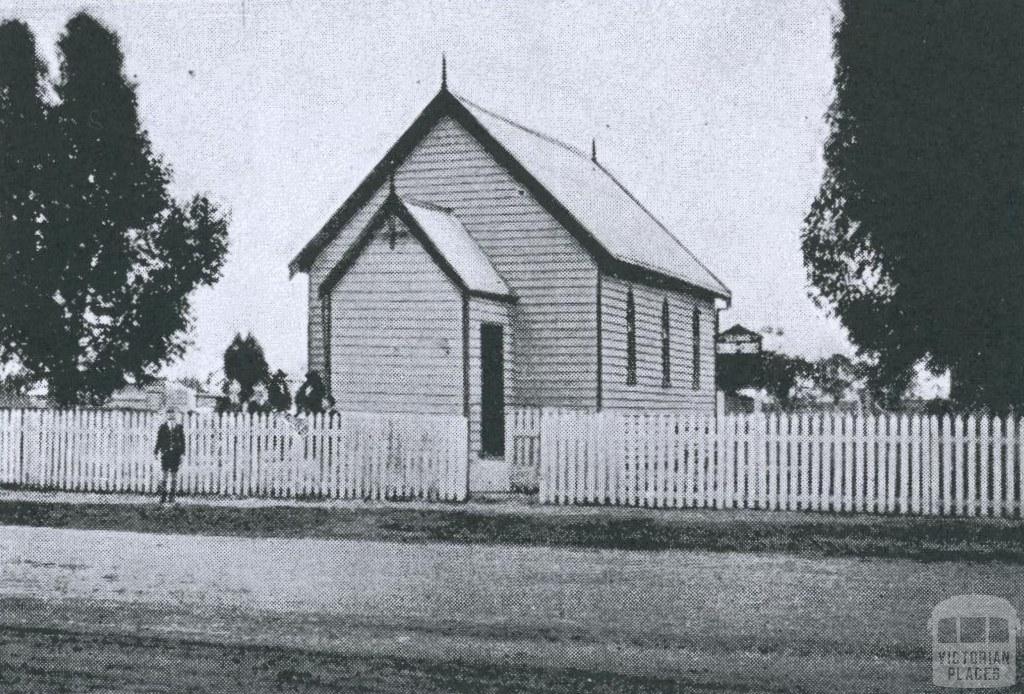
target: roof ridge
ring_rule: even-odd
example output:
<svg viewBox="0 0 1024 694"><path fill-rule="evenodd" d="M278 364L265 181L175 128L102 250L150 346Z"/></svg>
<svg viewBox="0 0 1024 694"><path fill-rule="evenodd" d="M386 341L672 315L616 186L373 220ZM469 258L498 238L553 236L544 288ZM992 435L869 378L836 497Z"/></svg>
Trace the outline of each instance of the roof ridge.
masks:
<svg viewBox="0 0 1024 694"><path fill-rule="evenodd" d="M564 149L575 155L590 161L592 160L584 151L560 139L537 130L522 124L508 117L481 105L458 93L451 92L457 99L509 125Z"/></svg>

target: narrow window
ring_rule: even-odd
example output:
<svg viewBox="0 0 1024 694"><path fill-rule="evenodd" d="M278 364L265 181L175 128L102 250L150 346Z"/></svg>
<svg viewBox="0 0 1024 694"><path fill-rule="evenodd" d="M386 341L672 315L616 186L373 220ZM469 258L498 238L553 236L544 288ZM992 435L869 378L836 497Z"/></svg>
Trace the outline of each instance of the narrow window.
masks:
<svg viewBox="0 0 1024 694"><path fill-rule="evenodd" d="M636 385L636 341L635 318L635 308L634 295L631 287L627 294L626 317L626 338L627 342L626 349L627 368L626 379L627 385Z"/></svg>
<svg viewBox="0 0 1024 694"><path fill-rule="evenodd" d="M669 303L665 297L662 304L661 319L661 349L662 371L662 386L668 388L671 384L670 333Z"/></svg>
<svg viewBox="0 0 1024 694"><path fill-rule="evenodd" d="M694 309L692 317L692 361L693 365L692 382L693 389L696 390L700 388L701 363L701 351L700 347L701 333L700 326L701 316L698 310Z"/></svg>

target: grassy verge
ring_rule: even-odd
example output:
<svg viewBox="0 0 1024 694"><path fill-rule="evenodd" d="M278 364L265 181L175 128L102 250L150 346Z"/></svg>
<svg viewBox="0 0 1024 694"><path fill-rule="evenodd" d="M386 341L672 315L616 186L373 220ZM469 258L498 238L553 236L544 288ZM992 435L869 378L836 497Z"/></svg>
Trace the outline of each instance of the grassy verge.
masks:
<svg viewBox="0 0 1024 694"><path fill-rule="evenodd" d="M346 507L191 505L160 507L151 502L118 504L0 499L0 524L68 528L254 537L356 539L408 542L436 542L526 545L653 551L676 550L786 553L801 556L906 558L921 561L1000 561L1024 565L1024 520L914 517L845 516L792 512L685 510L664 511L610 508L560 508L505 505L425 508L418 507L355 505Z"/></svg>

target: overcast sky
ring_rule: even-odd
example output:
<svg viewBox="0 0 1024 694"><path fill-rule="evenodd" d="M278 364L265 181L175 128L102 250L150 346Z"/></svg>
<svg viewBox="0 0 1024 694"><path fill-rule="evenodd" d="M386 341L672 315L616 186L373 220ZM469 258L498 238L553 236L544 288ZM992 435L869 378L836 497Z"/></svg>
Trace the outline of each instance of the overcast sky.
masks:
<svg viewBox="0 0 1024 694"><path fill-rule="evenodd" d="M439 88L441 51L447 52L451 88L481 104L586 149L596 136L600 159L733 290L733 307L722 315L722 324L783 330L768 344L811 357L849 349L840 328L809 301L799 247L800 225L820 182L825 128L822 117L831 96L831 26L836 10L830 0L690 3L496 2L291 3L287 2L0 2L0 16L27 20L52 66L56 39L71 13L86 8L121 35L128 75L137 81L141 115L155 146L175 168L175 193L205 192L232 212L231 249L223 280L197 296L194 347L169 373L203 375L220 365L222 352L235 332L252 331L264 346L272 367L297 372L305 366L306 276L288 280L286 264L360 181Z"/></svg>

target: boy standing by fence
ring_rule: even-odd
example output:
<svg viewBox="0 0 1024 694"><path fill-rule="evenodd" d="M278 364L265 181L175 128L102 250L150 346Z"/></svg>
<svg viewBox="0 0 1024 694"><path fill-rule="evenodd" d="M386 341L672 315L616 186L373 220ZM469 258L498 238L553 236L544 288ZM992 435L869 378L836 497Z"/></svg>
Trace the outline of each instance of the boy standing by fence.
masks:
<svg viewBox="0 0 1024 694"><path fill-rule="evenodd" d="M160 484L160 504L164 503L169 500L173 504L176 490L176 475L185 451L185 440L183 427L177 420L176 412L172 409L167 409L166 418L159 428L154 452L160 459L162 471L162 478Z"/></svg>

